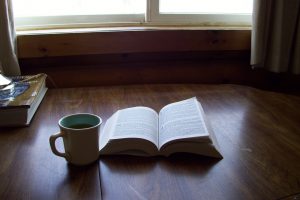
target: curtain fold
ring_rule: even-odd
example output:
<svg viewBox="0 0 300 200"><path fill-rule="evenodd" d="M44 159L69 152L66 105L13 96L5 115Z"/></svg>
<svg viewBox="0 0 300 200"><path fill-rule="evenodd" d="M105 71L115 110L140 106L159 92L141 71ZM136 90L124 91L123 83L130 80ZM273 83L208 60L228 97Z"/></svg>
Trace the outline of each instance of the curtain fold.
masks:
<svg viewBox="0 0 300 200"><path fill-rule="evenodd" d="M255 67L262 67L270 71L279 73L280 72L290 72L296 74L300 74L300 19L300 0L254 0L253 13L252 39L251 56L251 64Z"/></svg>
<svg viewBox="0 0 300 200"><path fill-rule="evenodd" d="M3 74L10 76L20 75L20 68L18 62L16 51L16 35L14 27L13 15L12 10L12 5L11 0L1 0L0 3L0 69Z"/></svg>

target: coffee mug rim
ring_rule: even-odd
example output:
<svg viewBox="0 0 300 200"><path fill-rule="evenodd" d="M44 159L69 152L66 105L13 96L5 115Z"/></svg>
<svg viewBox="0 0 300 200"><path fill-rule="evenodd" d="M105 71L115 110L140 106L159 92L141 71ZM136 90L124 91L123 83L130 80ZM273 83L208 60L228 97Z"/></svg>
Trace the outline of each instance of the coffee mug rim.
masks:
<svg viewBox="0 0 300 200"><path fill-rule="evenodd" d="M102 118L97 115L90 113L76 113L74 114L70 114L65 116L60 119L58 123L59 127L60 127L67 130L78 131L91 129L101 125L102 123ZM93 116L99 119L99 123L96 124L96 125L86 128L77 129L71 128L64 126L61 124L63 120L69 117L75 116L78 115L86 115Z"/></svg>

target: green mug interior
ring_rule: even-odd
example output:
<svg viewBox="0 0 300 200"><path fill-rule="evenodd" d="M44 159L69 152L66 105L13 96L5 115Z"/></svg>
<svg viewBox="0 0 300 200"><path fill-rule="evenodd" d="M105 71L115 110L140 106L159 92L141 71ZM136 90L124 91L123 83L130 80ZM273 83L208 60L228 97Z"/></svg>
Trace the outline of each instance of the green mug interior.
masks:
<svg viewBox="0 0 300 200"><path fill-rule="evenodd" d="M59 125L65 128L74 129L84 129L94 127L100 125L102 121L101 122L101 118L95 115L82 113L83 114L77 114L71 115L64 117L59 121Z"/></svg>

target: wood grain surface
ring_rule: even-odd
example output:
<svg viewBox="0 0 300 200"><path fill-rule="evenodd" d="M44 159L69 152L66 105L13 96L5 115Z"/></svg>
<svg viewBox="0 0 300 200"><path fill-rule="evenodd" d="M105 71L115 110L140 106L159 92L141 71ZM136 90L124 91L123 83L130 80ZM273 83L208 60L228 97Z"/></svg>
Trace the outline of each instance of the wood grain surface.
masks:
<svg viewBox="0 0 300 200"><path fill-rule="evenodd" d="M18 58L33 58L59 56L83 55L100 54L115 54L126 53L149 52L187 51L206 51L239 50L249 50L251 41L251 30L121 30L119 31L107 31L85 32L54 33L52 34L30 34L18 35Z"/></svg>
<svg viewBox="0 0 300 200"><path fill-rule="evenodd" d="M137 199L268 199L287 199L298 195L300 191L300 97L279 93L265 91L243 86L233 85L214 85L158 84L156 85L142 85L56 89L50 89L34 117L30 126L23 128L0 128L0 199L101 199ZM220 160L199 156L183 154L174 155L168 158L160 157L147 158L124 156L113 156L101 157L98 162L86 167L77 167L67 164L65 160L52 154L48 140L50 135L59 131L57 121L64 115L81 112L88 112L96 114L102 117L104 121L119 109L132 106L148 106L158 111L166 104L188 98L196 96L201 103L214 131L224 158ZM62 149L62 144L59 140L57 146Z"/></svg>

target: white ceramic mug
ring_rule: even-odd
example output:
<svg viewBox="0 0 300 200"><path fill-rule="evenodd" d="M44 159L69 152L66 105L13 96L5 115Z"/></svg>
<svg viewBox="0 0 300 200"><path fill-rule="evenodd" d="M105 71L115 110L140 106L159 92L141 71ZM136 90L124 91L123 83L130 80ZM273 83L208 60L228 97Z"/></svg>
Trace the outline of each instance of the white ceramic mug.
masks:
<svg viewBox="0 0 300 200"><path fill-rule="evenodd" d="M99 155L99 133L100 127L102 120L99 116L87 113L80 113L66 116L60 119L58 123L60 129L60 133L50 136L49 140L51 149L54 154L58 156L63 157L69 162L76 165L84 165L89 164L97 160ZM63 137L65 153L60 152L56 149L55 142L58 137Z"/></svg>

